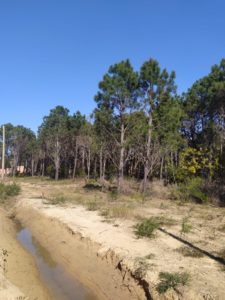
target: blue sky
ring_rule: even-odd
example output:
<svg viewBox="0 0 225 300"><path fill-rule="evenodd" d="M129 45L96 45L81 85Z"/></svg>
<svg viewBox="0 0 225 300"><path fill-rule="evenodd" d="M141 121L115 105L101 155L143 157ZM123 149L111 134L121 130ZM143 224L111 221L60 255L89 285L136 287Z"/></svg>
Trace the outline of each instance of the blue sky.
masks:
<svg viewBox="0 0 225 300"><path fill-rule="evenodd" d="M197 79L209 73L211 65L218 63L225 54L225 0L101 0L0 0L0 124L10 122L14 124L21 124L36 131L42 120L43 116L48 114L49 110L57 105L62 105L69 108L72 113L79 109L83 114L90 114L95 106L93 99L98 87L98 83L110 65L123 59L129 58L137 71L143 62L151 57L156 58L162 67L176 71L179 92L185 91Z"/></svg>

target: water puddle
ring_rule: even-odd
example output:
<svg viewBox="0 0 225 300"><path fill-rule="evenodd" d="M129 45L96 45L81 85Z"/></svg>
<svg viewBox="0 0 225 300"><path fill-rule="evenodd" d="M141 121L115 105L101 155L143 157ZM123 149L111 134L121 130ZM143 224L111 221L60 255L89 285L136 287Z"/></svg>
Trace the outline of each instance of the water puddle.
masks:
<svg viewBox="0 0 225 300"><path fill-rule="evenodd" d="M18 225L18 229L17 238L20 243L30 252L35 259L38 270L43 281L49 290L52 295L53 299L58 300L98 300L94 294L80 283L70 276L67 271L53 260L49 252L33 237L31 232L26 228L21 227L21 225Z"/></svg>

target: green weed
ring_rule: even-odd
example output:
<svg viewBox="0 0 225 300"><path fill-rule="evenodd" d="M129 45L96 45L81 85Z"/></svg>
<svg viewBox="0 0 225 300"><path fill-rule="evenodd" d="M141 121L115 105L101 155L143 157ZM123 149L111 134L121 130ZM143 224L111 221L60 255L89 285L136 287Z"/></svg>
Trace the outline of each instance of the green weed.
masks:
<svg viewBox="0 0 225 300"><path fill-rule="evenodd" d="M10 197L17 196L20 192L21 189L20 186L15 183L9 184L0 183L0 200L3 201L8 198Z"/></svg>
<svg viewBox="0 0 225 300"><path fill-rule="evenodd" d="M155 237L155 230L159 227L159 223L153 218L149 218L151 219L146 219L139 223L134 226L135 231L134 231L137 237L146 237L151 238Z"/></svg>
<svg viewBox="0 0 225 300"><path fill-rule="evenodd" d="M182 234L186 234L190 233L192 229L192 225L188 223L188 217L187 217L183 218L183 219L181 227L181 232Z"/></svg>
<svg viewBox="0 0 225 300"><path fill-rule="evenodd" d="M180 285L184 286L187 285L190 279L190 275L186 272L180 273L175 272L175 273L164 272L160 272L159 276L160 280L160 281L157 286L157 288L156 288L159 294L163 294L164 293L169 289L175 289Z"/></svg>

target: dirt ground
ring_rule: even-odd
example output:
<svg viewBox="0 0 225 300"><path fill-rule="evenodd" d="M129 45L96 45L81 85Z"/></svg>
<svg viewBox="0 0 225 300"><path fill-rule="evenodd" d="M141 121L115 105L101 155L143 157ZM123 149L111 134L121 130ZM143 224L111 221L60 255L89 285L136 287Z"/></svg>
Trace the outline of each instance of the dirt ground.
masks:
<svg viewBox="0 0 225 300"><path fill-rule="evenodd" d="M175 201L166 200L168 191L161 186L156 186L150 199L142 199L137 196L124 196L116 199L100 191L90 191L83 189L83 183L75 183L68 181L58 183L40 182L35 181L22 183L23 193L18 204L23 208L18 210L34 209L47 218L47 223L59 222L74 232L98 245L96 249L98 256L105 257L108 264L110 255L115 261L111 264L115 267L119 260L123 265L123 270L128 270L131 274L135 274L135 270L144 265L143 275L149 286L150 293L154 298L183 299L225 299L225 271L223 261L225 242L225 234L223 230L225 223L225 209L206 205L199 205L191 203L182 204ZM155 287L159 281L159 272L188 272L191 277L189 284L180 289L180 295L171 292L159 297L155 291ZM137 239L134 234L133 226L141 218L154 216L163 220L162 228L174 236L158 230L155 239ZM186 248L191 248L184 243L187 242L205 252L200 257L186 256ZM22 214L21 218L31 226L34 222L30 221ZM26 215L33 215L30 210ZM110 213L106 216L105 209ZM187 229L182 232L182 228Z"/></svg>
<svg viewBox="0 0 225 300"><path fill-rule="evenodd" d="M58 257L65 256L64 263L68 265L75 261L78 254L71 246L75 248L79 240L79 246L83 253L90 252L85 264L80 266L82 273L76 274L92 288L96 290L97 286L98 293L111 299L126 299L132 296L136 299L182 299L225 299L225 268L224 263L225 235L224 229L225 223L225 209L211 206L165 200L166 196L163 187L156 187L149 199L141 199L137 194L126 196L121 199L100 191L90 191L83 189L83 183L67 181L56 183L45 181L30 180L25 182L21 182L22 193L19 197L16 212L18 218L33 230L36 237L46 244L49 250L57 249ZM159 272L187 272L191 279L187 286L181 287L178 291L170 290L163 295L158 295L155 288L159 281ZM158 230L154 239L136 239L133 227L141 218L155 216L165 221L161 228L167 232ZM197 247L204 252L200 255L186 256L187 249L191 246ZM141 268L143 283L137 277L137 271ZM76 272L77 263L71 266L71 272ZM104 272L106 264L109 276L103 276ZM43 234L43 224L52 230L46 230ZM146 286L146 282L150 293L146 297ZM70 232L70 237L64 237L66 232ZM77 242L71 243L71 236ZM111 270L119 269L120 273ZM96 277L96 269L100 269ZM126 297L126 290L129 292ZM125 295L121 298L122 292ZM81 245L85 245L84 250ZM68 243L68 247L64 246Z"/></svg>
<svg viewBox="0 0 225 300"><path fill-rule="evenodd" d="M30 256L19 244L16 239L16 232L15 227L13 223L7 216L6 211L0 208L0 273L0 300L13 300L32 299L30 300L39 299L50 299L47 290L43 285L39 277L39 275L36 269L34 260Z"/></svg>

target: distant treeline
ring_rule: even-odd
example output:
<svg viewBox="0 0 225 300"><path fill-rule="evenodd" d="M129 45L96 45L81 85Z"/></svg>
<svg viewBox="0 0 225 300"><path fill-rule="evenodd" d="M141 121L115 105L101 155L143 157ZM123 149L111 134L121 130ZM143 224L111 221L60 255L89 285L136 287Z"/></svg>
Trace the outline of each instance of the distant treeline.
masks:
<svg viewBox="0 0 225 300"><path fill-rule="evenodd" d="M58 106L51 110L48 116L44 117L36 135L28 128L6 124L6 155L7 167L12 167L12 174L16 175L17 166L21 165L25 166L25 173L29 175L50 176L56 179L63 178L74 178L78 176L107 180L113 177L118 178L118 192L123 191L123 185L124 177L132 177L140 180L140 189L145 192L149 183L153 178L157 178L167 183L184 183L193 178L197 178L211 183L222 182L225 174L225 58L218 65L214 65L209 74L195 82L186 93L178 96L175 80L175 72L162 69L156 60L151 59L143 63L139 72L135 72L129 60L125 60L111 66L102 79L95 97L96 107L89 119L79 112L71 114L68 109L62 106Z"/></svg>

